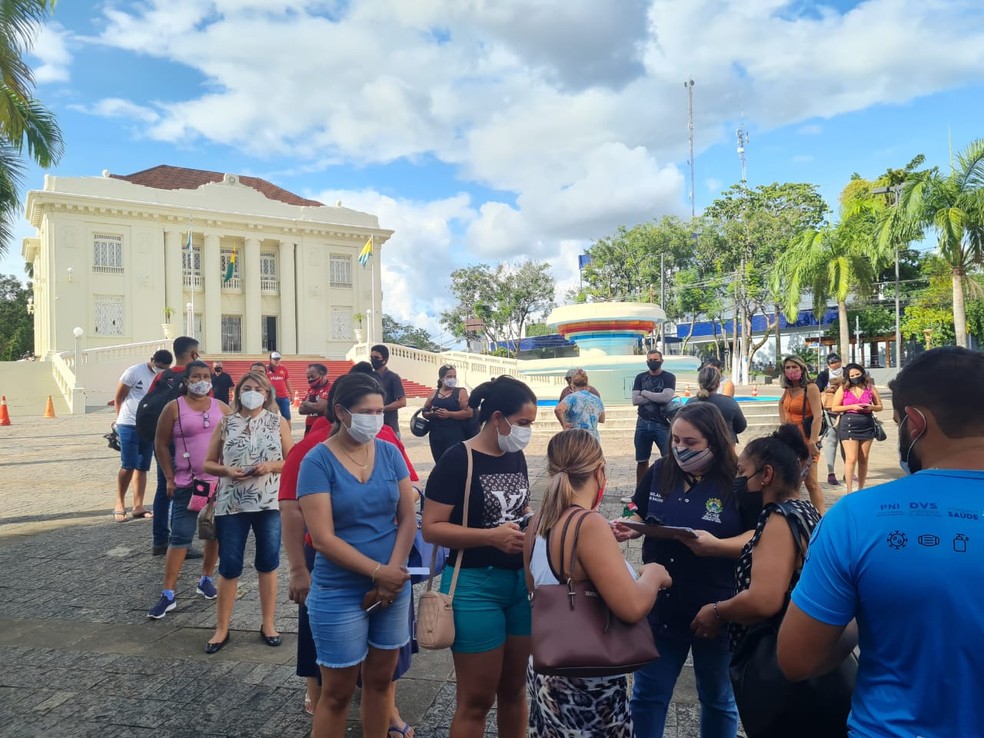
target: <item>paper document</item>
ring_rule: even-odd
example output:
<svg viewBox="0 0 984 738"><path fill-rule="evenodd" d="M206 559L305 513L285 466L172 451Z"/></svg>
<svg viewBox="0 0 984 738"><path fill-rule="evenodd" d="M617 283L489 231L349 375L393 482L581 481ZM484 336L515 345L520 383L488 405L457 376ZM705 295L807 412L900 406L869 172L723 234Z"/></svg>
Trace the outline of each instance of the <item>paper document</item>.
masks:
<svg viewBox="0 0 984 738"><path fill-rule="evenodd" d="M675 540L686 539L695 539L698 537L696 532L692 528L661 525L650 525L642 523L618 521L623 525L633 530L639 531L646 535L654 538Z"/></svg>

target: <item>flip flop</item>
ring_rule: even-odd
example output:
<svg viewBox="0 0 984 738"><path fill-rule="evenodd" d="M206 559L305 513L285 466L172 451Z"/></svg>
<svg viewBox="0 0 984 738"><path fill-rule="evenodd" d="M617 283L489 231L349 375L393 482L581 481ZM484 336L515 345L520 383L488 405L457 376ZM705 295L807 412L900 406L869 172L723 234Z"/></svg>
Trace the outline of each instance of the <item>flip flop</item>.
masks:
<svg viewBox="0 0 984 738"><path fill-rule="evenodd" d="M147 510L143 510L138 512L134 511L132 514L132 519L149 519L153 518L153 513Z"/></svg>
<svg viewBox="0 0 984 738"><path fill-rule="evenodd" d="M304 705L303 709L305 713L312 716L314 715L314 709L313 704L309 697L305 694Z"/></svg>
<svg viewBox="0 0 984 738"><path fill-rule="evenodd" d="M402 728L394 725L389 728L387 732L387 738L389 738L389 733L398 733L403 738L413 738L414 734L414 730L408 723L404 722Z"/></svg>
<svg viewBox="0 0 984 738"><path fill-rule="evenodd" d="M128 518L125 510L121 511L113 510L114 521L120 523L125 522Z"/></svg>

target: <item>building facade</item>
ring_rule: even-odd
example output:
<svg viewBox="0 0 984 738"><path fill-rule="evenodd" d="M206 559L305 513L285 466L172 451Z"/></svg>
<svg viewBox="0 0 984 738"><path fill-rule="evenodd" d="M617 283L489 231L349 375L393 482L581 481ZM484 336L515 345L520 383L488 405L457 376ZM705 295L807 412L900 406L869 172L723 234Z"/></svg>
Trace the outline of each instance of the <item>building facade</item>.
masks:
<svg viewBox="0 0 984 738"><path fill-rule="evenodd" d="M73 348L75 327L83 328L85 349L160 339L163 334L194 334L208 353L257 354L277 350L283 353L343 357L356 340L356 331L364 328L369 337L381 336L380 252L393 231L380 229L375 215L305 199L258 178L160 165L134 174L71 178L46 176L43 189L27 193L27 216L38 233L23 242L23 256L33 268L36 353L43 356ZM373 254L369 269L359 266L357 256L371 237Z"/></svg>

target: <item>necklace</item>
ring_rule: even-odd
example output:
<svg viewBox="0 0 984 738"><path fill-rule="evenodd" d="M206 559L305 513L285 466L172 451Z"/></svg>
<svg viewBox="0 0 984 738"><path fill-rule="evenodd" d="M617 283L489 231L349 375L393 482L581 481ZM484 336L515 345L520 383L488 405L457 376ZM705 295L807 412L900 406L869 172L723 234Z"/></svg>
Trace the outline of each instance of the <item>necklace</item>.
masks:
<svg viewBox="0 0 984 738"><path fill-rule="evenodd" d="M361 463L357 460L343 448L339 447L339 451L340 450L351 460L353 464L363 469L367 467L369 458L370 450L368 443L366 446L366 455L364 463Z"/></svg>

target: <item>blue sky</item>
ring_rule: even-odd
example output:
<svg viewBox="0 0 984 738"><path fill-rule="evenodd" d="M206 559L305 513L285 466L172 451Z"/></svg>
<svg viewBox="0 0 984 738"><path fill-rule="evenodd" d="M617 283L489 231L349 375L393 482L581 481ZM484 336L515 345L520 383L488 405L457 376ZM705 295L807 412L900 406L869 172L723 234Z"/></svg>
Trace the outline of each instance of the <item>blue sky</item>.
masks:
<svg viewBox="0 0 984 738"><path fill-rule="evenodd" d="M816 3L805 0L622 0L610 4L587 0L414 0L159 0L91 2L60 2L32 57L40 97L57 113L66 139L66 154L53 173L70 176L129 173L163 163L260 176L305 196L372 212L397 233L382 251L385 312L438 333L437 314L448 305L448 274L460 265L531 257L550 261L561 295L576 279L576 254L620 225L688 212L686 78L695 79L696 204L699 211L741 175L733 131L743 122L748 132L748 183L813 181L832 204L853 171L870 178L924 153L928 164L946 166L949 152L984 134L984 7L976 0L880 0ZM22 273L18 241L0 265L4 273ZM30 169L26 187L42 187L43 171ZM17 234L33 235L25 220Z"/></svg>

